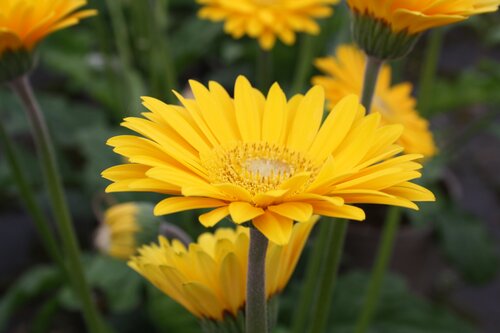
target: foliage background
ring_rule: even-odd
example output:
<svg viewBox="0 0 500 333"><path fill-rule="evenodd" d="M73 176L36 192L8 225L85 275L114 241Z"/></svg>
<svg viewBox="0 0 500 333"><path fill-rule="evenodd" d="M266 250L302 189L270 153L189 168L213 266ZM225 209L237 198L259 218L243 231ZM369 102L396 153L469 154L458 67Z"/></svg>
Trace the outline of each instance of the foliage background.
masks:
<svg viewBox="0 0 500 333"><path fill-rule="evenodd" d="M171 87L184 92L187 79L216 80L229 89L238 73L253 78L257 48L255 41L247 39L236 41L223 34L221 25L198 20L194 1L174 0L137 1L131 0L103 1L93 0L89 6L100 10L100 14L77 27L54 34L40 48L39 65L32 78L53 135L80 241L87 252L85 259L87 273L105 314L118 332L198 332L197 324L188 313L150 286L121 262L96 254L91 243L97 223L91 204L107 184L99 175L103 169L117 163L117 158L105 144L106 138L126 131L118 127L122 117L142 113L139 96L148 95L172 102ZM405 226L415 232L425 230L428 261L420 262L418 256L402 256L396 260L414 268L410 274L393 265L393 274L387 278L372 332L406 333L429 332L497 332L500 325L500 279L497 272L500 249L500 155L497 150L500 143L500 14L473 17L465 23L442 30L441 49L437 64L437 76L430 81L421 110L430 120L442 154L427 164L424 181L438 193L438 203L423 205L421 213L408 215ZM0 150L0 292L0 331L13 332L81 331L83 326L70 290L61 287L61 278L48 262L29 218L24 211L6 163ZM298 67L298 58L304 55L322 56L332 52L337 44L350 41L348 12L340 5L334 17L322 21L322 34L316 38L304 37L292 48L278 44L273 53L274 62L273 77L289 90L298 82L305 88L314 69ZM350 332L363 298L370 258L359 261L352 253L359 249L359 238L350 234L351 252L347 251L340 283L335 293L330 325L332 332ZM5 86L0 91L0 116L15 140L31 184L48 210L42 179L25 117L18 102ZM395 63L395 81L409 80L415 83L415 95L422 93L422 74L431 35L425 34L409 58ZM276 331L283 332L293 313L293 302L299 289L308 253L307 249L290 286L281 301L280 326ZM169 221L181 226L194 236L203 231L191 212L167 217ZM121 194L116 196L119 201L138 200L158 201L155 195ZM380 222L375 218L364 225L376 237ZM411 276L424 270L431 277ZM173 63L174 73L167 71L168 62Z"/></svg>

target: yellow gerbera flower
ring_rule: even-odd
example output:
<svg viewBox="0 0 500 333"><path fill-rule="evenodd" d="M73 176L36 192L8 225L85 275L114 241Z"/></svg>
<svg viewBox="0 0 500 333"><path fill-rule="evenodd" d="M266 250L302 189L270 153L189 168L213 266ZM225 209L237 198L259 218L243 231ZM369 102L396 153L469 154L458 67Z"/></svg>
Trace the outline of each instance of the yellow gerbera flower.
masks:
<svg viewBox="0 0 500 333"><path fill-rule="evenodd" d="M350 8L362 15L368 15L383 21L387 24L396 32L405 31L411 34L415 34L431 28L445 25L465 20L473 15L496 11L500 3L500 0L395 0L391 1L385 0L348 0L347 2Z"/></svg>
<svg viewBox="0 0 500 333"><path fill-rule="evenodd" d="M415 109L416 101L411 95L412 85L407 82L391 86L391 69L389 65L384 65L381 70L375 91L371 111L381 113L383 124L404 124L404 131L398 142L404 148L405 152L421 154L427 157L433 156L436 152L436 147L427 121L421 117ZM338 103L342 98L350 94L360 95L362 91L364 72L366 64L366 57L364 53L353 45L342 45L337 48L335 57L320 58L315 61L315 66L327 75L313 77L312 82L325 88L327 98L331 105Z"/></svg>
<svg viewBox="0 0 500 333"><path fill-rule="evenodd" d="M14 51L20 49L31 51L41 39L56 31L78 23L80 19L94 15L98 12L94 10L77 10L88 3L86 0L2 0L0 3L0 57L5 50Z"/></svg>
<svg viewBox="0 0 500 333"><path fill-rule="evenodd" d="M129 265L167 295L182 305L200 319L223 321L228 313L235 318L243 308L246 297L246 284L248 260L249 240L248 228L239 227L235 230L224 228L217 229L216 234L208 233L202 234L199 238L197 243L190 244L188 249L180 242L175 239L171 242L160 236L159 245L154 244L140 248L139 255L131 258ZM289 244L281 246L271 243L267 249L266 262L266 295L268 299L280 293L286 286L295 268L310 232L315 223L315 217L311 221L295 225L293 229Z"/></svg>
<svg viewBox="0 0 500 333"><path fill-rule="evenodd" d="M114 182L107 188L107 192L134 191L149 191L174 195L156 204L155 214L160 215L201 208L213 208L198 219L205 227L213 226L229 214L235 223L240 224L249 221L273 242L286 245L291 234L293 221L305 222L314 214L362 220L366 217L363 210L345 203L377 203L395 205L417 209L413 201L435 200L431 192L409 181L422 176L417 171L422 166L414 160L423 157L417 154L397 156L403 149L394 144L404 130L401 125L380 126L380 113L375 113L367 116L356 95L346 97L336 105L322 125L324 109L324 88L315 86L305 95L296 95L289 102L277 83L272 86L267 98L251 86L246 78L240 77L236 80L234 100L218 83L210 82L208 89L196 81L189 82L195 99L187 99L177 94L183 106L169 105L150 97L143 97L143 103L152 112L144 113L146 119L129 117L122 125L145 136L124 135L111 138L108 142L116 152L128 158L129 163L109 168L102 173L104 177Z"/></svg>
<svg viewBox="0 0 500 333"><path fill-rule="evenodd" d="M258 39L262 48L268 50L273 47L277 37L289 46L295 42L295 32L305 32L311 34L319 34L320 27L313 19L327 17L331 15L333 11L331 5L337 4L340 0L241 0L237 1L223 0L196 0L203 6L199 12L199 17L215 21L225 21L224 30L229 34L238 39L245 35Z"/></svg>
<svg viewBox="0 0 500 333"><path fill-rule="evenodd" d="M96 247L103 253L116 258L126 260L136 253L138 247L142 245L150 242L158 236L159 220L153 216L153 206L148 203L141 203L132 202L115 205L106 210L103 217L103 220L96 233L95 242Z"/></svg>

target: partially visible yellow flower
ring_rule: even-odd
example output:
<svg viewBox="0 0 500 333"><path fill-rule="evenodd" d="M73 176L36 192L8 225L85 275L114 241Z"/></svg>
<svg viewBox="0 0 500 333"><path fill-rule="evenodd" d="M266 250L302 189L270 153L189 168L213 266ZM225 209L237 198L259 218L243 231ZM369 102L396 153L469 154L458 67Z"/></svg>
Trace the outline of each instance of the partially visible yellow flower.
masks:
<svg viewBox="0 0 500 333"><path fill-rule="evenodd" d="M445 25L465 20L473 15L496 11L500 3L500 0L347 0L349 7L359 15L366 15L382 21L389 25L394 32L398 32L405 31L410 34L415 34L431 28Z"/></svg>
<svg viewBox="0 0 500 333"><path fill-rule="evenodd" d="M215 21L225 21L224 30L229 34L238 39L246 35L258 39L262 48L268 50L272 48L278 38L288 45L294 44L296 37L294 32L305 32L311 34L318 34L320 29L314 19L327 17L331 15L333 11L331 5L337 4L340 0L238 0L234 1L228 0L196 0L203 6L199 12L199 17Z"/></svg>
<svg viewBox="0 0 500 333"><path fill-rule="evenodd" d="M153 214L153 206L148 203L142 203L130 202L115 205L105 211L102 222L96 233L95 242L96 247L103 253L116 258L126 260L136 253L138 247L155 239L158 235L159 221Z"/></svg>
<svg viewBox="0 0 500 333"><path fill-rule="evenodd" d="M249 233L247 228L239 227L235 230L223 228L217 229L216 234L208 233L202 234L199 238L197 243L190 244L188 249L180 242L176 240L170 242L163 237L159 238L159 245L153 244L139 249L139 255L132 258L129 262L130 266L168 296L175 300L200 319L208 319L222 322L227 314L236 317L245 304L249 241ZM289 244L282 246L270 243L266 254L266 295L268 299L280 293L286 286L295 268L310 232L315 222L315 217L311 221L294 225Z"/></svg>
<svg viewBox="0 0 500 333"><path fill-rule="evenodd" d="M145 118L128 117L122 125L140 134L117 136L107 141L116 152L126 157L131 162L104 170L103 176L114 183L107 187L107 192L147 191L173 195L156 204L155 214L164 215L187 210L206 208L212 209L198 218L207 227L213 226L226 217L231 216L233 222L239 224L250 222L273 242L286 245L290 237L294 221L303 222L309 220L313 214L361 220L365 218L364 210L348 204L361 203L373 203L394 205L418 209L414 201L432 201L435 197L428 190L411 182L422 175L417 171L422 166L415 161L423 156L415 154L398 156L403 149L395 144L403 130L402 124L380 127L381 116L378 112L367 116L356 95L350 95L337 104L322 124L325 103L324 90L321 86L313 87L305 96L297 95L288 101L278 84L273 85L267 97L252 87L246 78L240 77L236 80L234 100L218 83L210 82L208 89L198 82L190 82L195 99L186 99L177 94L183 106L165 104L153 98L143 97L143 103L151 112L143 114Z"/></svg>
<svg viewBox="0 0 500 333"><path fill-rule="evenodd" d="M56 31L78 23L80 19L91 16L96 15L97 11L93 10L80 10L78 9L87 4L87 0L0 0L0 59L3 52L7 50L14 51L21 49L31 51L37 44L37 43L48 35Z"/></svg>
<svg viewBox="0 0 500 333"><path fill-rule="evenodd" d="M379 77L373 99L372 111L382 114L382 124L404 124L404 131L398 142L404 148L405 152L421 154L427 157L433 156L437 150L427 121L419 115L415 109L416 101L411 95L412 85L408 82L395 85L391 85L391 69L389 65L384 65L380 72ZM313 77L312 83L325 87L326 96L332 106L343 98L351 94L361 95L363 84L363 80L366 63L366 57L364 53L353 45L342 45L337 48L335 57L320 58L315 61L315 66L327 75Z"/></svg>

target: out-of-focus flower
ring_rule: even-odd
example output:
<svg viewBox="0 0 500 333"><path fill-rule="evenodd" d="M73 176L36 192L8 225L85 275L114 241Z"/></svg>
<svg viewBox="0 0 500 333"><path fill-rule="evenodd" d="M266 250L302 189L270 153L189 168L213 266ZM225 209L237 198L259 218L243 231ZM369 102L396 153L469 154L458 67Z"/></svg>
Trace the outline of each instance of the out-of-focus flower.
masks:
<svg viewBox="0 0 500 333"><path fill-rule="evenodd" d="M354 94L337 103L322 125L325 104L324 89L317 85L305 95L296 95L289 102L278 84L274 84L266 98L243 77L236 80L234 100L218 83L211 82L208 89L198 82L190 81L195 99L186 99L177 94L183 106L165 104L153 98L143 97L144 105L152 112L144 113L144 118L128 117L122 125L144 136L127 135L111 138L107 143L131 162L104 170L103 176L114 183L107 187L107 192L146 191L173 195L157 204L154 214L161 215L194 209L209 208L214 209L200 216L199 221L209 228L230 215L233 222L239 224L250 222L274 243L286 244L290 237L294 221L307 222L313 214L361 220L365 218L364 211L349 203L374 203L394 205L418 209L413 201L432 201L435 197L428 190L411 182L422 175L417 171L422 166L415 161L423 156L417 154L396 156L404 149L395 144L404 129L402 125L380 126L381 114L375 113L365 116L365 111Z"/></svg>
<svg viewBox="0 0 500 333"><path fill-rule="evenodd" d="M76 24L82 19L97 14L97 10L78 10L83 6L87 4L87 0L0 0L0 81L10 80L24 74L31 69L33 65L32 52L36 45L48 35L54 32Z"/></svg>
<svg viewBox="0 0 500 333"><path fill-rule="evenodd" d="M136 253L138 247L142 245L150 242L158 236L159 220L153 216L153 205L146 203L141 203L131 202L129 203L117 204L106 210L104 214L102 223L97 230L95 238L95 246L103 253L116 258L126 260Z"/></svg>
<svg viewBox="0 0 500 333"><path fill-rule="evenodd" d="M407 82L391 86L391 69L389 65L384 65L380 72L371 108L372 112L380 112L383 124L400 124L404 125L404 131L398 142L404 148L406 153L415 153L430 157L436 153L436 147L427 121L421 117L415 109L416 101L411 95L412 85ZM315 66L327 75L313 77L312 83L325 87L326 96L332 106L343 98L351 94L361 95L363 84L363 79L366 62L366 57L360 49L350 45L342 45L337 48L335 57L320 58L315 61Z"/></svg>
<svg viewBox="0 0 500 333"><path fill-rule="evenodd" d="M258 39L261 47L266 50L272 49L277 38L289 45L294 44L296 37L295 32L305 32L311 34L318 34L320 30L319 25L315 22L315 18L324 18L330 16L333 11L331 6L337 4L339 0L256 0L240 0L236 1L222 0L197 0L202 6L199 12L199 17L215 21L225 21L224 30L229 34L238 39L246 35Z"/></svg>
<svg viewBox="0 0 500 333"><path fill-rule="evenodd" d="M396 0L392 1L384 0L347 0L348 5L354 13L354 39L367 54L382 59L391 59L404 56L411 50L421 32L433 28L465 20L473 15L496 11L500 3L500 0Z"/></svg>
<svg viewBox="0 0 500 333"><path fill-rule="evenodd" d="M182 305L198 318L216 321L225 321L227 314L236 318L245 305L249 241L249 235L248 228L239 227L235 230L224 228L217 229L215 233L205 233L200 236L197 243L191 243L187 249L181 242L174 240L170 242L160 236L159 245L154 244L140 248L138 255L131 258L129 265L167 295ZM282 291L286 286L295 268L310 232L316 221L314 216L309 222L296 224L293 228L289 244L282 246L270 243L266 254L266 295L268 300Z"/></svg>

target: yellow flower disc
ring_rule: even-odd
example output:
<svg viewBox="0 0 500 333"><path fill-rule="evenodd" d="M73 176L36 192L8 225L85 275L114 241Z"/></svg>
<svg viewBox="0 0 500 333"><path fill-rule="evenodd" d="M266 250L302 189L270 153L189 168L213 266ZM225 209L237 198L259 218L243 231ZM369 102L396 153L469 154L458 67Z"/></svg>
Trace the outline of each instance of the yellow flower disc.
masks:
<svg viewBox="0 0 500 333"><path fill-rule="evenodd" d="M412 85L407 82L391 86L391 69L389 65L384 65L380 72L372 104L372 112L377 112L381 114L383 124L404 124L404 131L398 142L404 148L406 153L415 153L430 157L436 153L436 147L427 121L421 117L415 109L416 101L411 95ZM312 83L324 86L327 98L332 106L338 103L341 99L350 94L361 94L366 61L366 57L362 51L351 45L342 45L337 48L335 57L320 58L315 61L315 66L327 75L313 77Z"/></svg>
<svg viewBox="0 0 500 333"><path fill-rule="evenodd" d="M248 261L249 233L247 228L238 227L236 230L223 228L218 229L214 234L206 233L200 236L197 243L190 244L188 249L180 242L176 240L170 242L163 237L159 238L159 245L153 244L139 249L139 255L130 259L129 265L167 295L182 305L198 318L222 321L225 315L229 314L236 318L239 311L243 309L246 296L246 282ZM282 246L270 243L266 254L266 295L268 299L281 292L287 284L295 268L308 237L317 218L313 217L310 221L295 225L292 231L289 244Z"/></svg>
<svg viewBox="0 0 500 333"><path fill-rule="evenodd" d="M96 15L97 11L93 10L78 10L87 4L87 0L0 0L0 59L4 51L15 51L20 49L30 51L37 45L37 43L48 35L56 31L76 24L83 18Z"/></svg>
<svg viewBox="0 0 500 333"><path fill-rule="evenodd" d="M405 31L410 34L416 34L431 28L446 25L464 20L473 15L496 11L500 3L500 0L391 0L347 0L348 6L359 15L366 15L382 21L389 25L394 32L398 32Z"/></svg>
<svg viewBox="0 0 500 333"><path fill-rule="evenodd" d="M305 32L311 34L318 34L320 29L314 19L329 17L333 12L331 5L337 4L340 0L240 0L236 1L224 0L196 0L202 7L199 12L199 17L215 21L225 21L224 30L238 40L245 35L258 39L261 47L266 50L272 49L277 38L289 45L294 44L296 37L295 32Z"/></svg>
<svg viewBox="0 0 500 333"><path fill-rule="evenodd" d="M155 98L143 97L143 103L151 111L143 114L145 118L127 117L122 125L141 135L124 135L111 138L108 142L118 154L125 156L130 162L104 170L103 176L114 183L107 187L107 192L146 191L173 195L156 204L155 214L161 215L194 209L209 208L213 210L200 216L200 222L207 227L213 226L229 215L237 225L249 221L273 242L286 245L290 237L294 221L305 222L314 214L361 220L365 218L364 210L348 204L355 203L374 203L394 205L418 209L414 202L434 200L432 193L410 181L422 175L417 171L422 166L415 161L423 156L417 154L397 156L403 149L395 144L404 129L401 125L380 126L381 120L380 112L365 116L365 111L354 94L337 103L322 125L325 99L324 90L321 86L313 87L305 96L297 95L288 101L278 84L274 84L266 97L252 86L245 77L238 77L233 98L217 83L211 81L208 88L195 81L190 82L194 98L187 99L177 94L182 106L164 104Z"/></svg>

